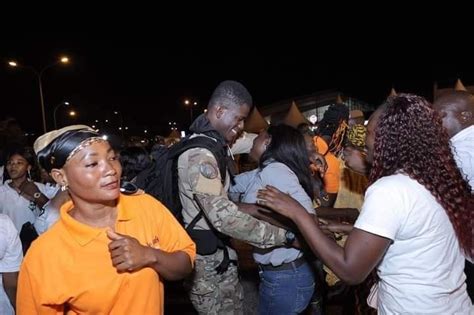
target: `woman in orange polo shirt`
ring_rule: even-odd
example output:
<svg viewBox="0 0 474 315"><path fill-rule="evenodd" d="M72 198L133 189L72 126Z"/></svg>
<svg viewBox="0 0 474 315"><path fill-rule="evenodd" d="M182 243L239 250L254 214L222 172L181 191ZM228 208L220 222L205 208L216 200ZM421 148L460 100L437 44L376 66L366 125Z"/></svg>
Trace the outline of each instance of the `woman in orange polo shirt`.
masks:
<svg viewBox="0 0 474 315"><path fill-rule="evenodd" d="M96 132L86 126L71 126L45 134L37 139L34 146L41 164L61 187L68 190L71 201L63 205L60 212L60 220L34 242L25 258L20 270L17 299L17 314L163 314L163 286L162 279L173 280L181 279L191 272L195 253L195 245L175 218L160 202L145 194L129 196L120 193L121 167L116 154L107 141L103 140Z"/></svg>

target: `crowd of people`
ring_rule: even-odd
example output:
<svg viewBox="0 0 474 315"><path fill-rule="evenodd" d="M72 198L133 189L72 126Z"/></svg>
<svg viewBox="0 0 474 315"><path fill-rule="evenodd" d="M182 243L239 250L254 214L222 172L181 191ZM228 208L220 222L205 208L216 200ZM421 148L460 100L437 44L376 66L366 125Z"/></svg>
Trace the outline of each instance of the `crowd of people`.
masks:
<svg viewBox="0 0 474 315"><path fill-rule="evenodd" d="M340 288L352 288L344 295L351 313L409 314L473 314L473 279L474 95L460 91L448 92L431 103L416 94L391 95L371 116L366 126L362 111L351 111L343 104L331 105L316 128L275 124L257 134L244 133L244 122L254 106L249 91L238 81L222 81L213 92L206 111L190 125L191 135L174 145L158 144L149 150L142 147L115 148L91 127L76 125L48 132L36 139L32 149L20 142L1 147L3 171L0 192L0 313L9 314L163 314L167 281L181 280L195 311L200 314L324 314L328 295L341 293ZM239 276L238 253L233 246L232 239L250 244L259 274L257 305L249 308ZM179 205L169 203L148 175L169 166L169 188ZM247 153L254 166L253 170L241 172L233 156Z"/></svg>

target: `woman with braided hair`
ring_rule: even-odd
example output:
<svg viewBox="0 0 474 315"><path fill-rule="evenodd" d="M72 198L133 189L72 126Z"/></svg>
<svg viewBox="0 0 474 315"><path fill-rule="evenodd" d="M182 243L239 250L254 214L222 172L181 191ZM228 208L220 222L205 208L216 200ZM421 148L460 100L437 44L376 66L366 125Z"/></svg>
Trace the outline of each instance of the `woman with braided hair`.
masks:
<svg viewBox="0 0 474 315"><path fill-rule="evenodd" d="M474 312L473 306L467 294L464 273L464 258L473 259L473 200L469 185L463 178L451 153L448 135L444 129L439 115L424 98L406 93L388 99L385 104L374 113L369 121L366 146L368 162L372 162L369 183L361 213L343 248L326 238L317 224L311 220L304 209L290 197L270 186L258 193L260 203L293 220L313 251L344 281L355 284L364 280L374 267L379 275L377 305L379 314L410 313L451 314L468 314Z"/></svg>
<svg viewBox="0 0 474 315"><path fill-rule="evenodd" d="M349 110L347 106L343 104L338 103L330 106L329 107L324 114L323 118L318 125L318 136L322 137L328 145L330 153L331 151L337 158L342 151L344 136L348 126L347 122L349 118Z"/></svg>
<svg viewBox="0 0 474 315"><path fill-rule="evenodd" d="M344 136L347 125L347 121L349 117L349 109L343 104L332 104L324 114L323 118L318 125L318 129L316 137L314 137L314 143L320 154L324 156L328 166L323 178L324 189L327 194L321 200L323 206L332 207L337 197L340 183L340 174L341 170L340 165L341 162L339 158L342 152Z"/></svg>

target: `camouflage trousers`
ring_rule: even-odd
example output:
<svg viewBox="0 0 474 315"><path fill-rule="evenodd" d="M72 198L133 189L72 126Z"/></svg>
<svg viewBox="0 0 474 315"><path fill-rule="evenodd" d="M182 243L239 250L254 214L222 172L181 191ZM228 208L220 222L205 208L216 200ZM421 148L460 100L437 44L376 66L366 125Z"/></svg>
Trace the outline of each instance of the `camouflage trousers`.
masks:
<svg viewBox="0 0 474 315"><path fill-rule="evenodd" d="M219 249L215 254L203 256L196 254L195 266L194 271L190 278L186 280L186 287L188 288L191 302L199 314L208 314L212 315L217 314L243 314L243 290L239 280L237 266L231 262L226 272L218 274L215 269L221 262L223 258L223 251Z"/></svg>

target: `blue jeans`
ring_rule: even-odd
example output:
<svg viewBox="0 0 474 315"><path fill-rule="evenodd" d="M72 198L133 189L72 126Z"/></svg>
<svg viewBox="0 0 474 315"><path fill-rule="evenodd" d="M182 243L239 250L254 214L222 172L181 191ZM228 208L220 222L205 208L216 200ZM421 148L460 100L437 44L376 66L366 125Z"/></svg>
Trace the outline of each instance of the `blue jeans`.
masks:
<svg viewBox="0 0 474 315"><path fill-rule="evenodd" d="M303 312L309 304L314 291L315 284L314 279L314 274L312 269L307 262L300 266L287 270L276 271L260 270L259 301L259 315L269 314L274 315L280 314L284 315L293 314L297 314Z"/></svg>

